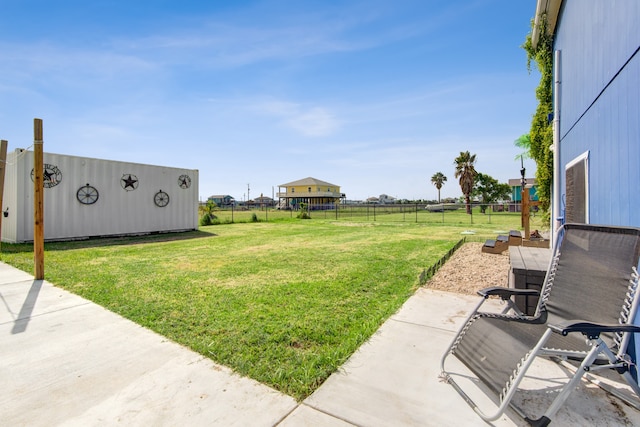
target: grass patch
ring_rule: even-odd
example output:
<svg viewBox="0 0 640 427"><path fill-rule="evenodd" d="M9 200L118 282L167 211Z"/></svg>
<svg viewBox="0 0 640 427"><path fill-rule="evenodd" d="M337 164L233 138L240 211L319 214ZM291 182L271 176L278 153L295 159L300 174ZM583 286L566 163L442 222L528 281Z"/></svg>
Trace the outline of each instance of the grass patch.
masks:
<svg viewBox="0 0 640 427"><path fill-rule="evenodd" d="M460 238L463 227L402 223L375 223L296 219L287 221L214 225L195 232L69 242L54 242L45 244L46 280L93 301L235 370L299 399L307 397L392 315L417 288L421 272L439 260ZM33 271L32 245L12 245L4 243L2 247L2 261L29 272ZM494 226L488 225L478 233L490 235Z"/></svg>

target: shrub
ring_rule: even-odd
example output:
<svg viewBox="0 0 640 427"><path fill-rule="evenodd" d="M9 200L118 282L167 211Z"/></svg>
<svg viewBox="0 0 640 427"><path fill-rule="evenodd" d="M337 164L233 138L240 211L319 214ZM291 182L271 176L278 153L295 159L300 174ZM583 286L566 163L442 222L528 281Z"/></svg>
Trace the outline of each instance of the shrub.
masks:
<svg viewBox="0 0 640 427"><path fill-rule="evenodd" d="M311 217L309 213L308 212L308 208L307 204L303 203L301 203L300 206L300 211L297 216L298 219L310 219Z"/></svg>
<svg viewBox="0 0 640 427"><path fill-rule="evenodd" d="M206 226L210 225L219 224L219 220L218 219L214 214L210 213L206 213L200 218L199 225L202 226Z"/></svg>

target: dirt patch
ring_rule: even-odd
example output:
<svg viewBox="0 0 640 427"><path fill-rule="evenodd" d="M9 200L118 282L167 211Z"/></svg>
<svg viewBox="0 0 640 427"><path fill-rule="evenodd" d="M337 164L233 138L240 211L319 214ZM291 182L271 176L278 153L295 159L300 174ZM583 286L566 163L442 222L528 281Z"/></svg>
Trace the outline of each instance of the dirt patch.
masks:
<svg viewBox="0 0 640 427"><path fill-rule="evenodd" d="M490 254L481 252L482 243L473 242L466 243L455 252L424 286L428 288L465 294L476 294L477 290L491 286L508 286L508 279L510 266L508 250L500 254Z"/></svg>

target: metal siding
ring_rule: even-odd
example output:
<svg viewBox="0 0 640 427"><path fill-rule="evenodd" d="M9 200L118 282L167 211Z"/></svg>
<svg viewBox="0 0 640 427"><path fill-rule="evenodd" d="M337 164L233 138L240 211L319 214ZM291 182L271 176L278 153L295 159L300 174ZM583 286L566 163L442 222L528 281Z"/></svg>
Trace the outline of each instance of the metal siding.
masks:
<svg viewBox="0 0 640 427"><path fill-rule="evenodd" d="M562 97L562 131L563 136L588 107L598 94L640 44L640 32L637 28L640 14L640 3L636 0L622 0L608 1L601 0L597 1L565 1L555 36L555 48L562 50ZM572 94L567 100L566 94Z"/></svg>
<svg viewBox="0 0 640 427"><path fill-rule="evenodd" d="M18 192L17 187L16 172L17 166L16 162L19 151L14 151L7 154L5 174L5 180L3 198L3 205L0 210L8 212L8 216L2 218L2 240L7 242L16 243L18 218L21 214L18 208L17 201L17 196Z"/></svg>
<svg viewBox="0 0 640 427"><path fill-rule="evenodd" d="M26 171L26 166L25 157L29 155L29 151L24 150L16 161L17 168L16 169L17 197L16 201L18 208L17 226L16 241L19 242L29 240L33 240L33 223L34 219L33 208L33 183L29 177L29 172ZM23 178L26 175L27 179Z"/></svg>
<svg viewBox="0 0 640 427"><path fill-rule="evenodd" d="M585 151L590 151L589 196L590 222L597 223L640 226L640 203L634 193L640 179L638 164L640 164L640 56L636 55L606 89L590 109L586 110L640 45L640 32L636 30L640 19L640 1L619 0L614 2L587 2L569 1L565 3L557 30L555 48L562 51L561 66L561 163L563 170L565 164ZM565 183L562 175L561 186L564 193Z"/></svg>
<svg viewBox="0 0 640 427"><path fill-rule="evenodd" d="M62 173L62 180L57 186L45 189L45 240L65 239L124 234L133 234L198 229L198 171L186 169L121 162L44 153L44 162L58 167ZM23 213L17 216L18 230L15 241L33 241L33 190L30 175L33 163L33 153L29 152L19 160L15 178L17 183L27 183L31 185L15 203ZM78 189L88 183L99 191L98 201L87 206L79 202L76 196ZM124 174L132 174L138 177L138 187L132 191L125 191L119 182ZM170 203L165 207L157 207L154 202L154 195L161 189L170 195ZM192 185L187 189L179 188L178 177L183 174L190 175Z"/></svg>
<svg viewBox="0 0 640 427"><path fill-rule="evenodd" d="M636 0L587 1L565 0L556 35L555 48L561 50L561 157L561 166L582 151L590 150L589 200L590 222L615 225L640 226L640 201L637 197L637 187L640 182L640 67L640 58L637 54L616 77L616 74L640 45L640 2ZM615 79L589 111L585 111L614 76ZM640 354L640 341L633 345L636 355ZM634 318L634 324L640 324L640 312ZM561 189L566 185L561 178ZM576 122L584 112L584 117Z"/></svg>

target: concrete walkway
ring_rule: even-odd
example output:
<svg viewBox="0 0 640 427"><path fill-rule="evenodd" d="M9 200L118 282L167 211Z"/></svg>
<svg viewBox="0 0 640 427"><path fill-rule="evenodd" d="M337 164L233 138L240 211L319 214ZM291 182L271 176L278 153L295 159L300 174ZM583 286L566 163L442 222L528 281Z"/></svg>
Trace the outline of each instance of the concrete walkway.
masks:
<svg viewBox="0 0 640 427"><path fill-rule="evenodd" d="M438 381L439 360L454 332L476 299L422 288L335 374L311 396L302 403L232 371L90 302L0 262L0 425L23 426L176 426L400 426L485 425L450 386ZM582 385L559 414L554 425L640 425L640 412L592 385ZM523 425L522 419L510 412L493 424L497 426ZM534 396L534 407L546 398L546 392ZM552 375L552 386L557 376L566 374L562 370ZM551 367L542 366L546 377Z"/></svg>

